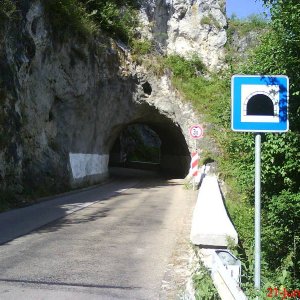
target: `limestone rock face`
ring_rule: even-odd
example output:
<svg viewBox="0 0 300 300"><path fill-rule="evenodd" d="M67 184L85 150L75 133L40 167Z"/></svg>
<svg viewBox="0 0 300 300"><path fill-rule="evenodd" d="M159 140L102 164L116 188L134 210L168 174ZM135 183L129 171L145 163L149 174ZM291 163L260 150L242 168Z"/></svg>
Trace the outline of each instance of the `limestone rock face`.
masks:
<svg viewBox="0 0 300 300"><path fill-rule="evenodd" d="M248 32L248 33L241 35L238 31L234 31L232 34L230 45L231 45L234 59L237 61L243 61L247 59L249 53L249 49L255 48L254 47L254 46L260 43L260 38L265 34L267 30L265 29L262 29L258 30L253 30Z"/></svg>
<svg viewBox="0 0 300 300"><path fill-rule="evenodd" d="M85 44L73 36L62 42L54 36L51 27L46 18L42 1L25 1L22 10L23 18L18 21L8 23L1 34L0 45L0 99L1 103L0 118L1 122L0 137L0 191L10 191L13 195L38 191L42 194L54 193L66 190L73 186L98 182L108 176L108 165L110 150L123 128L129 124L138 123L147 124L158 133L162 141L162 167L175 168L181 165L188 166L189 151L195 143L189 139L188 127L192 124L201 122L201 118L195 114L190 104L182 101L181 97L172 87L168 75L156 76L151 74L143 67L133 63L126 49L106 37L99 37Z"/></svg>
<svg viewBox="0 0 300 300"><path fill-rule="evenodd" d="M144 2L141 11L141 20L147 30L142 32L145 38L152 38L159 46L159 48L169 54L178 54L187 58L194 54L200 57L208 68L212 70L221 69L224 65L225 51L224 47L227 40L225 29L227 25L225 14L225 0L172 0L150 0Z"/></svg>
<svg viewBox="0 0 300 300"><path fill-rule="evenodd" d="M176 0L173 2L174 12L169 22L169 31L167 47L167 53L177 53L187 57L194 53L199 55L208 68L212 69L221 68L224 58L224 46L226 42L226 33L225 29L226 25L226 19L224 13L224 2L217 0L204 0L192 1Z"/></svg>

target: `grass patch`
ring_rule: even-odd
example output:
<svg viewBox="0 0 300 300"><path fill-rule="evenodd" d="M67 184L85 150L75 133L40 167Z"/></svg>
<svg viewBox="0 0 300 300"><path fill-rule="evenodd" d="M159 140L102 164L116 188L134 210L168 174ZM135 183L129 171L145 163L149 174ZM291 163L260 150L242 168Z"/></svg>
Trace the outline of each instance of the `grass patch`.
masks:
<svg viewBox="0 0 300 300"><path fill-rule="evenodd" d="M174 79L178 78L185 79L193 78L197 77L203 73L206 69L204 64L199 57L195 54L193 54L190 59L186 59L183 57L179 55L172 55L165 57L164 62L164 66L171 69L173 76Z"/></svg>
<svg viewBox="0 0 300 300"><path fill-rule="evenodd" d="M223 27L220 24L212 14L208 14L208 15L202 17L201 21L200 22L201 25L207 25L212 26L220 30Z"/></svg>
<svg viewBox="0 0 300 300"><path fill-rule="evenodd" d="M3 20L7 19L11 19L17 11L16 6L14 2L10 0L0 0L0 24Z"/></svg>
<svg viewBox="0 0 300 300"><path fill-rule="evenodd" d="M195 54L191 55L190 59L186 59L179 55L175 54L167 56L155 55L151 50L150 53L144 57L142 59L143 66L151 73L159 77L165 74L171 75L173 81L177 79L188 80L191 78L195 78L205 73L206 69L205 65L199 57Z"/></svg>
<svg viewBox="0 0 300 300"><path fill-rule="evenodd" d="M146 55L150 53L154 50L154 45L152 41L144 39L133 39L131 43L131 47L132 53L134 57L134 60L136 60L141 56Z"/></svg>
<svg viewBox="0 0 300 300"><path fill-rule="evenodd" d="M221 81L216 77L207 78L201 77L189 78L187 81L183 78L178 77L174 77L172 81L174 85L181 93L185 98L189 100L200 114L205 115L205 121L213 123L219 123L222 119L227 117L224 114L224 109L227 110L229 105L225 105L225 102L229 100L226 96L227 92L224 89L226 85L226 82ZM221 106L223 102L225 106Z"/></svg>
<svg viewBox="0 0 300 300"><path fill-rule="evenodd" d="M195 290L195 296L196 300L221 300L216 288L215 287L211 278L209 270L207 269L201 261L199 261L199 265L198 268L193 276L193 282Z"/></svg>
<svg viewBox="0 0 300 300"><path fill-rule="evenodd" d="M262 16L263 15L254 14L247 17L249 18L244 19L240 19L234 16L230 17L228 21L228 28L227 33L229 37L234 33L239 33L237 34L241 37L245 36L251 32L261 31L267 29L269 26L269 21Z"/></svg>
<svg viewBox="0 0 300 300"><path fill-rule="evenodd" d="M50 0L45 2L46 11L50 21L56 33L62 34L60 33L63 32L63 37L75 33L83 37L87 38L97 33L101 30L107 32L112 37L120 39L124 42L128 43L134 38L134 31L138 24L137 3L133 0L124 1L104 0Z"/></svg>
<svg viewBox="0 0 300 300"><path fill-rule="evenodd" d="M67 34L74 32L82 36L90 36L94 33L99 29L98 25L87 11L83 4L76 0L51 0L45 2L46 11L53 27L56 32L63 32L63 38Z"/></svg>
<svg viewBox="0 0 300 300"><path fill-rule="evenodd" d="M217 74L208 73L205 66L199 57L193 55L189 60L177 55L172 55L164 58L164 67L170 69L172 74L172 82L175 88L181 93L184 98L192 103L194 107L200 114L205 115L205 121L217 124L223 124L229 121L230 115L230 76L225 72Z"/></svg>

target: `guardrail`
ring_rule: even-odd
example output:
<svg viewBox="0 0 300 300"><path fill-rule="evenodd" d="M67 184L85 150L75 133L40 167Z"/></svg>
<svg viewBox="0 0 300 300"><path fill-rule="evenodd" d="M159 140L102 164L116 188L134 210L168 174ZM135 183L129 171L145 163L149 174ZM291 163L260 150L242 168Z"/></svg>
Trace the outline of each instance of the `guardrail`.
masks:
<svg viewBox="0 0 300 300"><path fill-rule="evenodd" d="M213 251L212 256L212 263L211 276L218 291L222 299L231 300L231 299L236 300L246 300L248 299L241 289L239 285L240 281L240 275L236 277L236 273L232 272L233 268L230 268L230 265L225 266L216 252L217 251ZM239 272L240 274L240 269Z"/></svg>

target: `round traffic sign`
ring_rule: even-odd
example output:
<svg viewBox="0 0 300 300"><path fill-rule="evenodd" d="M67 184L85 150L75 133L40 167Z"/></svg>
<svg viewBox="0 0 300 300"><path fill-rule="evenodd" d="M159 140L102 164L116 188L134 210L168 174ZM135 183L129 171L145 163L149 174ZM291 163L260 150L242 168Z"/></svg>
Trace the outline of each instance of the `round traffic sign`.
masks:
<svg viewBox="0 0 300 300"><path fill-rule="evenodd" d="M201 125L194 125L190 127L189 131L191 138L195 139L199 139L203 137L203 129Z"/></svg>

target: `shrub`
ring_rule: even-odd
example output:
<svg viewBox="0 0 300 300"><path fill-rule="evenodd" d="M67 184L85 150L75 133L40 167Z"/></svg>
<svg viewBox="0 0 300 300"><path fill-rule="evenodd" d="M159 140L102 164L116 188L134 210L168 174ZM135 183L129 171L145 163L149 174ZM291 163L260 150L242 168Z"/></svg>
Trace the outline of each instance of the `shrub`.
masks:
<svg viewBox="0 0 300 300"><path fill-rule="evenodd" d="M214 75L209 78L204 78L203 76L195 77L197 76L188 77L184 74L184 70L182 70L183 75L174 76L172 79L174 85L181 93L184 97L192 103L195 108L200 114L204 115L205 121L215 124L224 126L224 122L228 121L230 117L230 110L229 102L230 97L229 94L230 88L227 89L228 85L230 81L227 81L225 75L223 80ZM185 71L185 73L192 72L192 67L189 71ZM178 72L180 75L180 68L178 68ZM220 130L225 130L225 127Z"/></svg>
<svg viewBox="0 0 300 300"><path fill-rule="evenodd" d="M193 276L193 281L195 289L195 296L196 300L219 300L221 299L214 285L209 272L200 260L198 269Z"/></svg>
<svg viewBox="0 0 300 300"><path fill-rule="evenodd" d="M134 35L134 30L137 26L138 21L136 9L135 1L96 0L48 0L45 5L50 19L56 31L60 31L60 30L79 33L82 36L91 35L97 32L98 29L108 32L113 37L118 38L127 43L131 41Z"/></svg>
<svg viewBox="0 0 300 300"><path fill-rule="evenodd" d="M50 0L45 2L45 7L55 32L63 32L63 35L69 34L74 32L84 37L88 35L89 36L95 32L98 28L98 24L93 20L92 15L88 14L88 13L84 5L77 0Z"/></svg>
<svg viewBox="0 0 300 300"><path fill-rule="evenodd" d="M171 69L172 72L175 78L180 78L185 79L197 77L200 74L205 70L205 66L201 60L196 54L192 55L190 59L185 59L184 57L174 54L176 55L171 55L165 58L165 66Z"/></svg>
<svg viewBox="0 0 300 300"><path fill-rule="evenodd" d="M15 14L17 10L16 7L15 3L11 0L0 0L0 23L1 23L6 19L11 19Z"/></svg>
<svg viewBox="0 0 300 300"><path fill-rule="evenodd" d="M139 56L145 55L150 53L151 52L152 52L154 46L152 42L152 41L149 40L133 39L131 43L132 51L133 54Z"/></svg>
<svg viewBox="0 0 300 300"><path fill-rule="evenodd" d="M300 230L299 226L300 222L300 193L294 193L284 190L278 195L273 196L266 205L266 212L264 234L264 250L267 255L269 266L271 271L278 271L278 274L282 273L281 269L286 269L291 275L289 276L295 277L294 285L289 288L296 287L296 278L298 278L298 283L299 285L300 273ZM275 276L274 280L278 283L279 279ZM281 263L285 260L284 264ZM284 284L287 285L288 281ZM289 282L291 285L291 280Z"/></svg>
<svg viewBox="0 0 300 300"><path fill-rule="evenodd" d="M207 25L215 27L215 28L220 29L222 28L220 24L212 14L208 14L210 15L207 15L203 17L202 18L200 22L201 25Z"/></svg>
<svg viewBox="0 0 300 300"><path fill-rule="evenodd" d="M244 36L251 32L259 31L264 30L269 27L269 21L266 19L261 15L255 14L251 14L248 18L244 19L239 19L234 16L229 19L228 22L228 31L227 33L229 37L235 32L239 34L239 36L243 37Z"/></svg>

